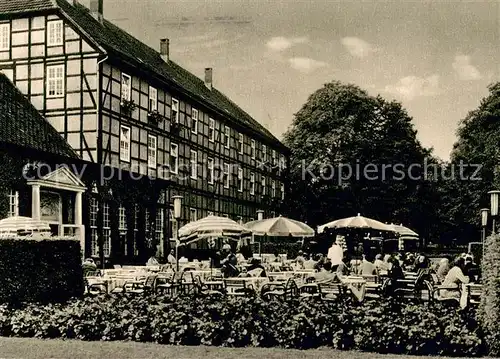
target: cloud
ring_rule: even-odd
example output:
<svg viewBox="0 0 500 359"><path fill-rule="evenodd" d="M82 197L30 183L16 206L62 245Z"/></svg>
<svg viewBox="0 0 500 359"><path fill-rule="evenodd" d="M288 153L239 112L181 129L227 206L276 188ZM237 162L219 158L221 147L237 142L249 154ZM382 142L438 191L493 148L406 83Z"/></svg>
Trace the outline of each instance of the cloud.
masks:
<svg viewBox="0 0 500 359"><path fill-rule="evenodd" d="M428 96L432 96L436 95L440 92L439 87L439 75L433 75L425 78L414 76L408 76L400 79L397 84L393 85L389 85L385 87L384 91L405 98L403 99L411 100L417 97Z"/></svg>
<svg viewBox="0 0 500 359"><path fill-rule="evenodd" d="M314 71L320 68L327 66L328 64L324 62L312 59L313 58L299 57L295 57L288 60L291 67L294 69L304 73L309 73Z"/></svg>
<svg viewBox="0 0 500 359"><path fill-rule="evenodd" d="M460 80L465 81L478 80L482 78L480 71L476 67L471 64L471 60L470 56L462 55L456 55L452 66L454 70L457 74Z"/></svg>
<svg viewBox="0 0 500 359"><path fill-rule="evenodd" d="M280 52L288 49L297 44L305 43L309 40L308 39L307 37L297 37L293 38L279 37L272 37L266 44L266 45L269 49L273 51Z"/></svg>
<svg viewBox="0 0 500 359"><path fill-rule="evenodd" d="M366 57L372 54L375 50L372 45L365 41L359 38L355 37L345 37L341 39L342 45L348 50L351 55L355 57L362 58Z"/></svg>

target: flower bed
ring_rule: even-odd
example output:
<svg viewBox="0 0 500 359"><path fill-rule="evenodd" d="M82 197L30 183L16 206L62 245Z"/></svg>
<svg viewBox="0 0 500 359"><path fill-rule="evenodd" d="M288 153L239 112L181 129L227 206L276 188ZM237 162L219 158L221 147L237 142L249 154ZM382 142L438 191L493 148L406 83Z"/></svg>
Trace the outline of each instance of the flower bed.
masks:
<svg viewBox="0 0 500 359"><path fill-rule="evenodd" d="M267 302L257 298L232 298L188 297L172 300L162 296L145 297L122 294L94 298L89 297L64 304L53 304L41 307L33 305L20 309L0 308L0 335L7 336L49 338L71 338L93 341L101 340L108 341L123 340L178 345L189 345L277 347L304 349L322 347L330 347L335 349L423 355L474 356L484 355L486 349L473 311L463 314L454 309L437 305L397 304L389 302L369 302L362 305L322 302L313 300L286 302L275 301Z"/></svg>

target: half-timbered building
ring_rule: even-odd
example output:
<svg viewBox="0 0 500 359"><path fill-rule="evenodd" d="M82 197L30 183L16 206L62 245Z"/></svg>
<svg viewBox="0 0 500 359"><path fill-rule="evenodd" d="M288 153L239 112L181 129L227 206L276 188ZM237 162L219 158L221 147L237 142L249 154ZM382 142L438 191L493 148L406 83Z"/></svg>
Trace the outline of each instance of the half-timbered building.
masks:
<svg viewBox="0 0 500 359"><path fill-rule="evenodd" d="M91 0L89 9L75 0L0 0L0 69L33 104L85 163L79 177L88 189L83 196L83 219L86 235L85 255L110 258L111 262L144 259L156 245L162 254L167 250L174 231L171 212L173 195L183 195L183 217L180 224L212 214L227 216L244 222L255 218L257 210L263 210L268 217L282 212L287 184L287 148L264 127L213 86L212 68L206 68L203 80L177 65L169 56L169 39L158 40L158 48L153 49L105 19L102 0Z"/></svg>

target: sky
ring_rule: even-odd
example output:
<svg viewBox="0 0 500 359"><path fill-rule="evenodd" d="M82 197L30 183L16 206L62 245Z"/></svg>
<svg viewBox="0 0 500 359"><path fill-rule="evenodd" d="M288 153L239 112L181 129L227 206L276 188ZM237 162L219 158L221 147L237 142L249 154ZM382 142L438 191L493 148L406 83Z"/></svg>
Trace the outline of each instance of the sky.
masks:
<svg viewBox="0 0 500 359"><path fill-rule="evenodd" d="M307 0L104 0L104 17L158 50L160 38L169 38L171 59L203 79L205 67L213 67L214 86L223 92L279 138L291 126L295 114L312 93L328 82L336 80L357 85L372 95L380 94L387 99L400 101L413 119L421 144L434 148L435 155L447 160L456 138L456 131L460 121L488 94L487 85L500 80L500 0L423 0L419 1Z"/></svg>

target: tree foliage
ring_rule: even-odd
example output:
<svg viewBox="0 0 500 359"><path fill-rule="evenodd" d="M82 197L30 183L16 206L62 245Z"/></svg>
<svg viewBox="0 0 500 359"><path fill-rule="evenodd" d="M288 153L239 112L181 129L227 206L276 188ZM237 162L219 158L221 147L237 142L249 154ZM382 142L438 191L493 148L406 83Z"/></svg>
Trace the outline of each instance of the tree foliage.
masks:
<svg viewBox="0 0 500 359"><path fill-rule="evenodd" d="M452 152L451 161L454 166L465 165L463 178L455 178L452 184L453 195L450 195L449 217L454 219L458 226L464 228L471 225L479 226L479 210L489 203L487 191L500 188L500 178L498 174L500 153L499 145L500 141L500 82L489 87L489 95L482 100L478 108L470 112L461 122L457 133L458 139ZM477 166L481 166L479 172L475 174Z"/></svg>
<svg viewBox="0 0 500 359"><path fill-rule="evenodd" d="M295 116L292 126L285 135L285 142L291 150L291 206L293 215L314 225L360 213L387 222L400 222L419 231L425 235L437 225L439 220L435 209L439 200L439 190L433 181L426 181L425 162L441 165L431 154L431 150L425 149L417 139L412 119L397 101L389 102L379 96L373 97L354 85L346 85L332 81L312 94Z"/></svg>

